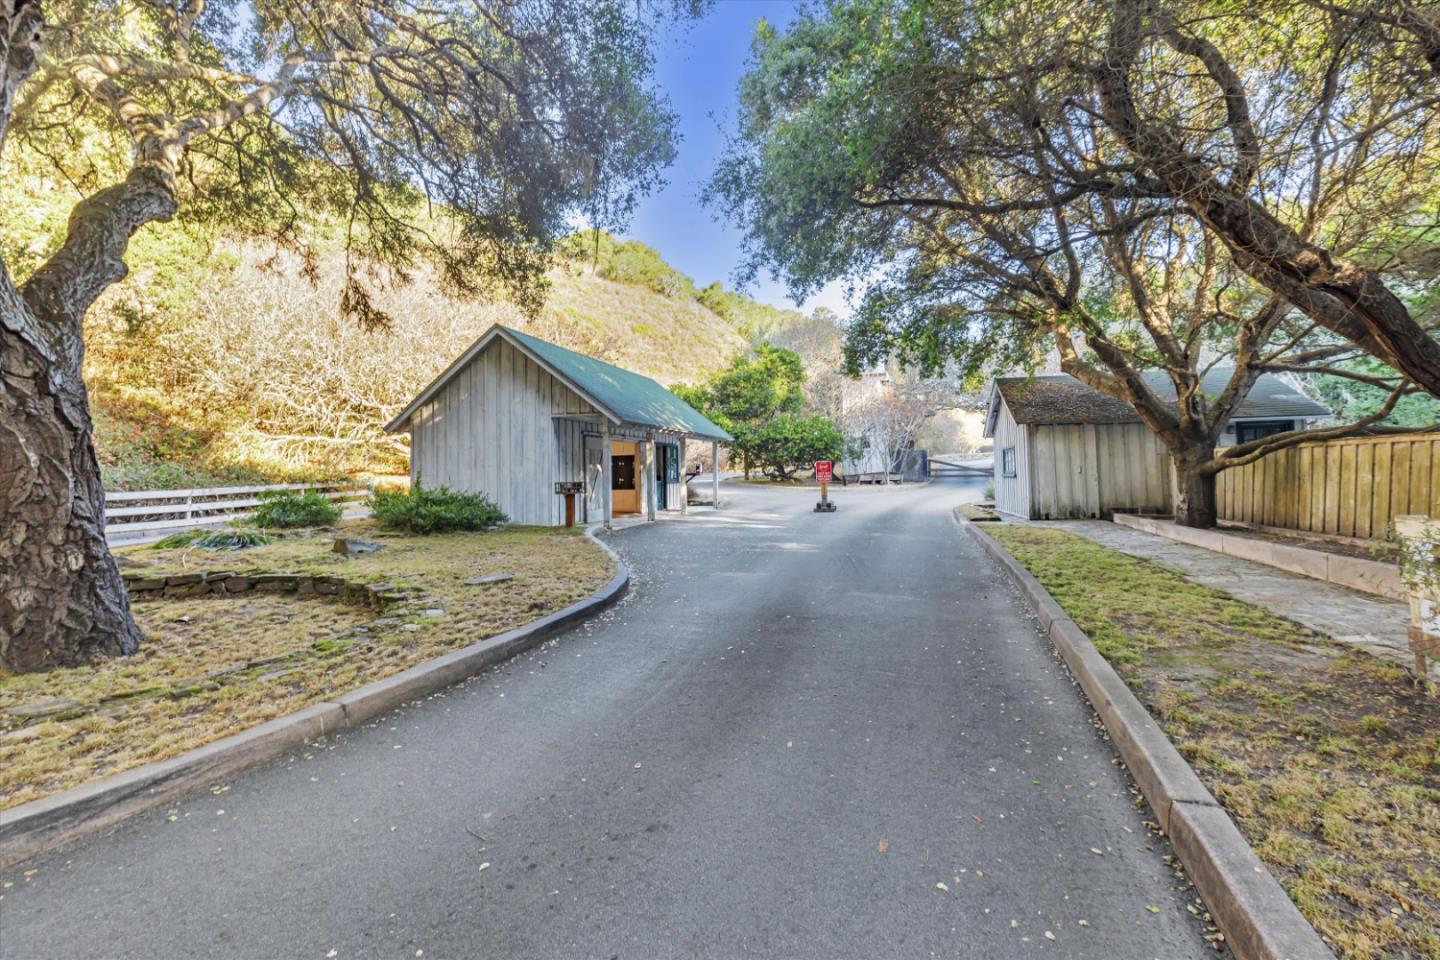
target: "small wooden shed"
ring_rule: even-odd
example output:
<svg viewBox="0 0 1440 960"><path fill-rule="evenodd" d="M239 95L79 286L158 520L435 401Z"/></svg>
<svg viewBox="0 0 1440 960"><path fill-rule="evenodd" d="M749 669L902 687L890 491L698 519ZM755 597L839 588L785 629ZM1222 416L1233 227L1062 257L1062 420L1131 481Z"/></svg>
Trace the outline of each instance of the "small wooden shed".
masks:
<svg viewBox="0 0 1440 960"><path fill-rule="evenodd" d="M1068 375L997 378L992 381L984 436L994 439L995 506L999 512L1026 519L1060 519L1108 517L1117 512L1170 513L1174 500L1174 468L1167 448L1126 403L1098 392ZM1252 440L1272 433L1305 428L1331 412L1272 375L1261 375L1218 441L1221 446ZM1231 368L1214 368L1201 381L1205 394L1218 395L1231 377ZM1173 385L1161 371L1146 372L1147 385L1160 397L1174 397Z"/></svg>
<svg viewBox="0 0 1440 960"><path fill-rule="evenodd" d="M653 520L658 511L686 511L684 468L687 441L710 442L715 463L719 445L732 437L654 380L498 324L487 331L413 400L386 428L389 433L411 432L411 482L490 496L515 524L560 525L567 519L562 484L579 484L578 521L609 524L616 514L642 514Z"/></svg>

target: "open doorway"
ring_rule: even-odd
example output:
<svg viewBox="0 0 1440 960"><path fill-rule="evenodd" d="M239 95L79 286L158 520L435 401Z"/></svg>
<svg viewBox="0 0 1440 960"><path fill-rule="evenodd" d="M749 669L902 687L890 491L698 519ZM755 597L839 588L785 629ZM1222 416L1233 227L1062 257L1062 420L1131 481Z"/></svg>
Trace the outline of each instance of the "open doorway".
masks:
<svg viewBox="0 0 1440 960"><path fill-rule="evenodd" d="M611 444L612 475L611 490L613 514L618 516L639 513L641 509L641 479L637 471L638 448L636 443L616 440Z"/></svg>

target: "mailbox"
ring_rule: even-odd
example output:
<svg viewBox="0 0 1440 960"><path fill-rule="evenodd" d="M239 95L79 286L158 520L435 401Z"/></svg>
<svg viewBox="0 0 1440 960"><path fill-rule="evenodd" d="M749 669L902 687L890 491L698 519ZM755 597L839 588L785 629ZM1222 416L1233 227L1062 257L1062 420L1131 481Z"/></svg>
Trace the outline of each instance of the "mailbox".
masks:
<svg viewBox="0 0 1440 960"><path fill-rule="evenodd" d="M580 481L556 481L553 486L556 494L565 497L565 511L566 527L574 526L576 515L576 509L575 498L583 493L584 484Z"/></svg>

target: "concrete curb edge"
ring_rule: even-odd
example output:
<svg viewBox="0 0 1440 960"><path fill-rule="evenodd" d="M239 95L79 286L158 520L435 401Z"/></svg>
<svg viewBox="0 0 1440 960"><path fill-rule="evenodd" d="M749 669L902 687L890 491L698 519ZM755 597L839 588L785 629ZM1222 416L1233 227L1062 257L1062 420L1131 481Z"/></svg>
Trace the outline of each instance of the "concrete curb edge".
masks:
<svg viewBox="0 0 1440 960"><path fill-rule="evenodd" d="M991 536L956 510L952 517L1004 571L1030 603L1043 627L1101 718L1125 764L1152 808L1189 876L1226 937L1227 943L1238 960L1335 960L1333 953L1260 860L1224 809L1217 802L1141 702L1043 586Z"/></svg>
<svg viewBox="0 0 1440 960"><path fill-rule="evenodd" d="M442 689L539 644L574 623L613 604L627 592L630 580L629 568L615 551L587 529L584 534L616 563L615 574L601 590L554 613L317 704L164 760L144 765L11 808L0 812L0 870L195 790L209 782L261 764L317 736L355 726L380 713Z"/></svg>

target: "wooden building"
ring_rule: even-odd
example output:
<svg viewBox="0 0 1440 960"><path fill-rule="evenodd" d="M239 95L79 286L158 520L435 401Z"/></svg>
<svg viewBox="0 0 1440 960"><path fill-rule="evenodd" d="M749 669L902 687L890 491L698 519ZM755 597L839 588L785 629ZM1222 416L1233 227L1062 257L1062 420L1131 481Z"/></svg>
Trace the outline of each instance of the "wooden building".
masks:
<svg viewBox="0 0 1440 960"><path fill-rule="evenodd" d="M1025 519L1058 519L1107 517L1116 512L1170 513L1174 502L1174 470L1168 450L1127 404L1098 392L1067 375L996 378L991 384L984 436L995 441L995 505L998 512ZM1218 440L1221 446L1257 439L1268 434L1307 427L1331 413L1278 378L1262 374ZM1218 395L1230 378L1230 368L1216 368L1207 375L1201 387L1209 395ZM1159 397L1174 397L1173 385L1161 371L1145 373L1148 385Z"/></svg>
<svg viewBox="0 0 1440 960"><path fill-rule="evenodd" d="M485 333L412 401L386 428L389 433L411 432L411 482L488 495L517 524L558 525L566 522L566 503L560 484L578 484L577 522L609 524L616 514L643 514L653 521L657 511L686 511L684 467L687 441L710 442L715 463L719 444L733 438L655 381L498 324Z"/></svg>

